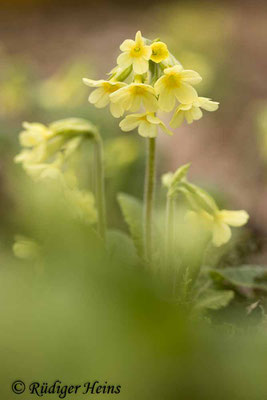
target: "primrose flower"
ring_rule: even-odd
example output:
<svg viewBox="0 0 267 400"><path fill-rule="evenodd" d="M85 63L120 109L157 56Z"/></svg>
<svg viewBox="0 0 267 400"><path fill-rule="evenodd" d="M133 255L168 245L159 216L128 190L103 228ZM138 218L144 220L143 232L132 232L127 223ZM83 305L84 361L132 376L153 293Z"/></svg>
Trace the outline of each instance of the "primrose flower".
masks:
<svg viewBox="0 0 267 400"><path fill-rule="evenodd" d="M237 211L222 210L218 210L213 213L212 214L204 210L199 210L198 212L194 211L190 211L187 216L192 220L197 219L204 223L206 227L212 234L212 242L217 248L229 241L232 235L231 231L230 226L235 227L240 227L246 224L249 218L249 216L247 212L243 210Z"/></svg>
<svg viewBox="0 0 267 400"><path fill-rule="evenodd" d="M125 110L135 112L139 110L142 104L147 112L154 112L157 110L158 106L157 100L154 88L149 85L141 83L132 83L124 87L123 87L110 95L110 99L112 103L114 103L123 110L122 115Z"/></svg>
<svg viewBox="0 0 267 400"><path fill-rule="evenodd" d="M169 54L167 46L165 43L159 41L151 44L152 53L150 58L153 62L158 63L168 58L169 56Z"/></svg>
<svg viewBox="0 0 267 400"><path fill-rule="evenodd" d="M190 104L196 100L198 96L196 91L191 85L199 83L202 79L198 73L192 70L184 70L181 65L176 65L169 68L164 68L164 75L159 78L155 84L155 90L157 95L159 95L159 107L164 111L169 112L174 108L176 99L183 104Z"/></svg>
<svg viewBox="0 0 267 400"><path fill-rule="evenodd" d="M99 80L95 80L84 78L83 81L87 86L91 87L96 88L90 95L88 99L90 103L95 105L95 107L99 108L103 108L109 104L110 100L109 95L113 93L124 86L126 86L126 84L122 82ZM120 105L112 103L110 105L110 111L113 116L117 118L121 116L123 111L121 109Z"/></svg>
<svg viewBox="0 0 267 400"><path fill-rule="evenodd" d="M190 124L195 120L199 120L203 115L201 108L207 111L215 111L219 108L219 103L211 100L211 99L203 97L197 97L199 98L190 104L181 104L177 107L170 123L171 127L176 127L180 126L185 118L188 124Z"/></svg>
<svg viewBox="0 0 267 400"><path fill-rule="evenodd" d="M144 137L148 137L152 138L157 136L158 128L159 126L165 132L170 135L172 135L172 133L159 118L154 115L154 113L141 113L139 114L134 114L126 116L119 124L120 128L124 131L130 131L138 127L138 131L140 135Z"/></svg>
<svg viewBox="0 0 267 400"><path fill-rule="evenodd" d="M120 68L126 68L132 65L133 67L133 71L137 74L142 74L148 71L149 64L148 62L152 54L152 50L150 46L145 45L144 39L143 39L140 31L138 31L135 37L135 41L127 39L121 44L120 49L123 53L117 58L117 62Z"/></svg>
<svg viewBox="0 0 267 400"><path fill-rule="evenodd" d="M24 129L20 134L19 136L20 144L24 147L33 147L39 144L50 137L52 133L46 126L40 123L32 123L24 122L22 125Z"/></svg>

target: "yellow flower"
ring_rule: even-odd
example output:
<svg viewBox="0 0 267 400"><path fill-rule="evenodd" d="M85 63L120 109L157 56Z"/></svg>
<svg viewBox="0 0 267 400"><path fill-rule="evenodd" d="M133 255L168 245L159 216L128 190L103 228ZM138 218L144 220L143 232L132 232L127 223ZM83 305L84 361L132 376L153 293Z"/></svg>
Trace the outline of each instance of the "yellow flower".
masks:
<svg viewBox="0 0 267 400"><path fill-rule="evenodd" d="M146 137L156 137L158 132L158 126L165 132L170 135L172 135L172 131L168 130L164 123L157 117L152 113L141 113L139 114L134 114L126 116L126 118L121 121L119 125L123 131L130 131L138 127L138 131L141 136Z"/></svg>
<svg viewBox="0 0 267 400"><path fill-rule="evenodd" d="M236 227L240 227L246 224L249 218L249 216L247 212L243 210L239 211L218 210L211 214L203 210L198 211L200 212L190 211L188 214L191 220L196 218L201 220L205 225L205 226L212 234L212 242L217 248L226 243L230 240L232 234L231 231L230 226Z"/></svg>
<svg viewBox="0 0 267 400"><path fill-rule="evenodd" d="M165 43L158 41L160 42L155 42L151 44L152 53L150 59L156 63L159 63L169 57L169 54L167 46Z"/></svg>
<svg viewBox="0 0 267 400"><path fill-rule="evenodd" d="M22 125L25 130L22 131L19 135L20 144L24 147L33 147L39 144L50 137L52 135L52 131L50 130L44 125L40 123L32 123L24 122Z"/></svg>
<svg viewBox="0 0 267 400"><path fill-rule="evenodd" d="M215 111L219 108L219 103L212 101L209 98L199 97L193 103L189 104L180 104L177 108L171 120L170 124L173 128L180 126L185 118L188 124L191 124L194 120L198 120L202 117L203 113L202 114L201 108L207 111Z"/></svg>
<svg viewBox="0 0 267 400"><path fill-rule="evenodd" d="M132 83L132 84L125 86L110 95L110 99L112 103L114 103L123 110L122 115L124 111L128 110L134 112L138 111L142 104L147 112L154 112L157 110L158 106L154 88L149 85L141 83Z"/></svg>
<svg viewBox="0 0 267 400"><path fill-rule="evenodd" d="M145 44L140 31L138 31L135 36L135 40L126 40L121 44L120 49L123 53L118 56L117 61L118 65L122 68L126 68L133 64L133 69L136 74L142 74L147 72L149 66L148 62L152 54L152 50L150 46L145 45Z"/></svg>
<svg viewBox="0 0 267 400"><path fill-rule="evenodd" d="M83 81L87 86L91 87L96 88L90 95L88 99L90 103L95 105L98 108L102 108L108 105L110 101L109 95L113 93L124 86L126 86L126 84L122 82L88 79L84 78ZM117 118L121 116L123 112L119 104L110 103L110 110L112 115Z"/></svg>
<svg viewBox="0 0 267 400"><path fill-rule="evenodd" d="M187 104L191 103L197 99L197 92L191 85L199 83L202 79L198 73L192 70L184 70L181 65L176 65L169 68L165 68L163 76L159 78L155 84L155 90L157 95L159 95L159 107L164 111L170 111L174 108L176 98L180 103Z"/></svg>

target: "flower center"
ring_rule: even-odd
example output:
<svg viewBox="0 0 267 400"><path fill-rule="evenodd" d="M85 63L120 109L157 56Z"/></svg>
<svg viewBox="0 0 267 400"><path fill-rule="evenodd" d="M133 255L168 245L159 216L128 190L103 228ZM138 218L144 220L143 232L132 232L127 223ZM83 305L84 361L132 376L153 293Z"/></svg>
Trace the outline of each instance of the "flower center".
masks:
<svg viewBox="0 0 267 400"><path fill-rule="evenodd" d="M167 78L166 83L169 88L176 88L180 86L180 82L181 82L179 75L175 74L174 76L174 74L170 74Z"/></svg>

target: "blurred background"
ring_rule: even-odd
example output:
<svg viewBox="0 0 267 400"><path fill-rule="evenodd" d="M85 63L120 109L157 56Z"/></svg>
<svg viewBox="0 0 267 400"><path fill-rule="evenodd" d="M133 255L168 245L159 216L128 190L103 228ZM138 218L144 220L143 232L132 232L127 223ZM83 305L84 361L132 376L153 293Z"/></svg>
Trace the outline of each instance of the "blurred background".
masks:
<svg viewBox="0 0 267 400"><path fill-rule="evenodd" d="M189 126L183 125L172 138L160 134L158 145L158 175L191 161L190 180L210 190L222 207L232 209L246 209L250 215L249 229L261 244L254 249L253 261L265 262L267 225L267 57L267 2L258 0L184 1L118 1L1 0L0 5L0 236L1 264L0 297L1 312L0 351L6 362L2 376L5 399L13 399L9 384L13 378L47 380L51 383L58 378L69 384L94 379L122 385L122 399L178 399L210 399L261 400L266 394L266 319L263 310L261 331L255 328L252 340L248 331L232 336L233 327L226 323L212 331L209 324L195 328L176 304L170 304L144 272L125 268L124 262L110 259L85 227L65 220L48 195L42 197L41 203L34 203L36 194L31 183L24 184L24 172L12 162L20 149L18 138L22 121L50 123L55 120L74 116L89 119L98 126L105 140L105 146L109 225L113 228L124 227L116 198L117 192L125 192L141 198L144 176L144 139L134 133L123 133L108 109L97 110L87 102L89 90L82 82L83 77L101 79L114 66L121 42L126 38L133 38L139 28L147 38L161 37L185 68L196 69L204 78L198 89L199 93L221 103L217 113L206 113L203 119ZM45 275L36 275L33 263L22 263L14 258L11 251L14 238L21 227L45 244ZM241 313L246 320L247 316L243 306ZM238 323L237 313L231 318Z"/></svg>
<svg viewBox="0 0 267 400"><path fill-rule="evenodd" d="M229 207L248 210L251 215L250 221L256 231L267 232L267 215L266 211L267 193L267 82L266 78L267 6L265 1L150 1L146 2L100 1L60 1L2 0L0 18L0 152L1 194L5 192L6 170L18 148L17 136L23 120L47 122L67 116L87 117L97 124L105 138L110 139L116 137L118 141L115 145L109 142L112 160L116 159L125 166L119 185L122 189L136 194L142 190L143 178L137 160L143 157L143 141L134 134L125 134L120 131L117 120L111 117L108 110L96 111L87 101L89 90L81 83L82 76L100 80L113 67L119 51L119 45L126 38L133 38L136 31L141 28L143 35L151 38L158 37L167 42L170 49L186 68L196 69L203 77L203 82L198 87L199 93L220 102L220 110L213 114L206 114L202 120L190 126L185 125L178 130L174 139L161 135L158 148L161 173L188 161L192 162L191 178L216 192L223 192L225 200ZM132 163L136 179L127 185ZM121 148L128 145L129 155L123 159Z"/></svg>

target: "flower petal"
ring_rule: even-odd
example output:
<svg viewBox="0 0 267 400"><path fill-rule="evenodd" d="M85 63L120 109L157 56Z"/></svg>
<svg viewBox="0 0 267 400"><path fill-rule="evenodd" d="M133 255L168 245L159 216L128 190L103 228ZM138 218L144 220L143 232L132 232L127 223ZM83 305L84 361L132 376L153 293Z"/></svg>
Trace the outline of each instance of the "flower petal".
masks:
<svg viewBox="0 0 267 400"><path fill-rule="evenodd" d="M191 110L192 115L194 120L198 120L202 118L203 114L200 108L198 107L193 106Z"/></svg>
<svg viewBox="0 0 267 400"><path fill-rule="evenodd" d="M174 128L180 127L183 122L185 116L185 112L184 111L177 108L170 122L170 126Z"/></svg>
<svg viewBox="0 0 267 400"><path fill-rule="evenodd" d="M117 59L117 63L120 67L125 68L129 67L132 63L132 59L128 53L123 53L119 55Z"/></svg>
<svg viewBox="0 0 267 400"><path fill-rule="evenodd" d="M151 112L155 112L158 108L158 102L156 98L153 94L147 93L143 96L143 103L146 111Z"/></svg>
<svg viewBox="0 0 267 400"><path fill-rule="evenodd" d="M157 125L151 124L150 123L146 121L142 121L139 126L139 127L138 131L140 135L144 137L148 137L152 138L157 136Z"/></svg>
<svg viewBox="0 0 267 400"><path fill-rule="evenodd" d="M249 216L247 212L243 210L237 211L222 210L218 213L220 214L220 218L222 218L223 222L224 222L229 225L236 227L238 227L242 226L246 224L249 218Z"/></svg>
<svg viewBox="0 0 267 400"><path fill-rule="evenodd" d="M126 39L128 40L124 40L124 41L120 46L120 50L123 52L130 51L133 46L135 46L135 41L130 39Z"/></svg>
<svg viewBox="0 0 267 400"><path fill-rule="evenodd" d="M92 91L89 97L89 99L88 99L91 104L94 104L98 102L101 98L101 97L105 95L106 93L102 87L98 88Z"/></svg>
<svg viewBox="0 0 267 400"><path fill-rule="evenodd" d="M149 66L148 61L141 57L138 57L133 59L133 69L136 74L142 74L147 72Z"/></svg>
<svg viewBox="0 0 267 400"><path fill-rule="evenodd" d="M203 97L199 97L198 100L200 107L207 111L215 111L217 110L219 106L219 102L212 101L208 98Z"/></svg>
<svg viewBox="0 0 267 400"><path fill-rule="evenodd" d="M95 80L84 78L83 79L83 83L88 86L91 87L101 87L101 85L106 81L102 80Z"/></svg>
<svg viewBox="0 0 267 400"><path fill-rule="evenodd" d="M193 103L197 98L197 91L191 86L185 83L181 83L179 87L175 89L175 95L179 102L184 104Z"/></svg>
<svg viewBox="0 0 267 400"><path fill-rule="evenodd" d="M213 226L213 234L212 241L215 246L218 247L226 243L230 240L231 236L231 230L227 224L220 222L215 222Z"/></svg>
<svg viewBox="0 0 267 400"><path fill-rule="evenodd" d="M123 106L122 108L121 104L115 103L113 103L111 102L110 105L110 111L113 116L113 117L118 118L122 116L124 112Z"/></svg>
<svg viewBox="0 0 267 400"><path fill-rule="evenodd" d="M165 89L161 91L158 102L159 103L159 107L164 111L168 112L172 110L174 108L175 104L175 92L172 90Z"/></svg>
<svg viewBox="0 0 267 400"><path fill-rule="evenodd" d="M121 121L119 125L122 130L125 131L130 131L136 128L140 123L140 119L139 114L135 115L129 115Z"/></svg>
<svg viewBox="0 0 267 400"><path fill-rule="evenodd" d="M188 83L193 85L196 84L200 83L202 80L201 76L195 71L191 70L184 70L180 72L180 74L183 80L184 81Z"/></svg>

